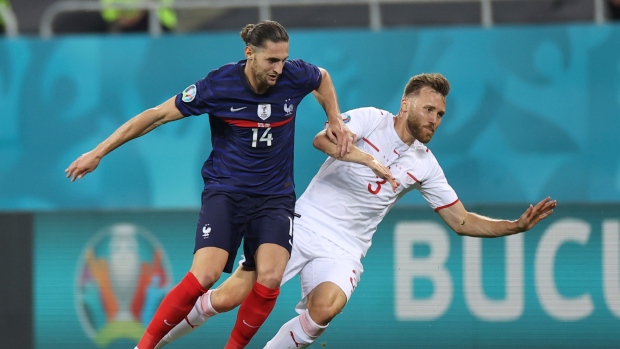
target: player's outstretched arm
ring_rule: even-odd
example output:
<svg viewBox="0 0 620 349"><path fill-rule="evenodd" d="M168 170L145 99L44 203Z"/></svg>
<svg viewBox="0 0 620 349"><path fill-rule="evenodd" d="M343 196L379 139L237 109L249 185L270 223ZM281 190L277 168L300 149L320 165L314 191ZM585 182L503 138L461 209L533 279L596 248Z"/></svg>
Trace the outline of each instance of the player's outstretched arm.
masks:
<svg viewBox="0 0 620 349"><path fill-rule="evenodd" d="M321 72L322 76L321 84L313 93L318 102L324 109L328 119L327 135L332 142L338 145L334 157L339 158L351 151L353 145L356 141L356 137L346 126L342 120L336 94L335 88L328 72L322 68L318 68Z"/></svg>
<svg viewBox="0 0 620 349"><path fill-rule="evenodd" d="M351 147L351 151L340 157L337 156L338 152L337 147L327 136L327 130L323 130L316 135L313 142L314 147L328 155L342 161L352 162L367 166L380 178L388 181L391 185L394 193L400 184L393 176L387 166L386 166L369 153L365 152L354 145Z"/></svg>
<svg viewBox="0 0 620 349"><path fill-rule="evenodd" d="M174 96L162 104L154 108L148 109L137 115L122 125L105 140L92 150L79 156L65 171L67 177L73 181L80 179L97 168L102 158L113 150L125 143L133 139L141 136L149 132L162 124L182 118L183 116L180 111L176 108Z"/></svg>
<svg viewBox="0 0 620 349"><path fill-rule="evenodd" d="M472 212L468 212L460 201L449 207L439 210L438 213L450 228L460 235L476 237L498 237L520 233L529 230L542 220L552 214L557 204L557 200L552 200L548 197L534 205L530 205L518 220L513 221L489 218Z"/></svg>

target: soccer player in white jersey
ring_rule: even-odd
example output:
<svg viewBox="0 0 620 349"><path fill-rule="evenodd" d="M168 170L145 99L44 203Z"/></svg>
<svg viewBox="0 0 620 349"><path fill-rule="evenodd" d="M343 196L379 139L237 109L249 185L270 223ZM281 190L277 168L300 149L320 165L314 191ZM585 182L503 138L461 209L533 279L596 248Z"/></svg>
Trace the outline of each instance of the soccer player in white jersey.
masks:
<svg viewBox="0 0 620 349"><path fill-rule="evenodd" d="M336 147L322 130L314 139L314 146L330 156L322 166L296 204L293 250L281 283L300 273L302 298L295 309L300 315L285 323L265 347L269 349L294 348L306 348L322 334L331 320L342 310L350 298L363 272L362 259L366 254L377 226L400 197L416 188L451 229L459 235L475 237L498 237L525 232L553 212L557 201L546 198L534 206L530 205L517 221L492 219L467 211L450 185L434 155L426 146L441 123L446 107L446 100L450 87L449 83L441 74L421 74L411 78L406 86L397 115L372 107L355 109L343 114L343 119L351 131L357 135L357 146L343 157L338 156ZM158 344L159 348L198 327L215 314L234 309L250 291L257 274L240 266L220 287L207 293L200 298L186 320L178 325Z"/></svg>

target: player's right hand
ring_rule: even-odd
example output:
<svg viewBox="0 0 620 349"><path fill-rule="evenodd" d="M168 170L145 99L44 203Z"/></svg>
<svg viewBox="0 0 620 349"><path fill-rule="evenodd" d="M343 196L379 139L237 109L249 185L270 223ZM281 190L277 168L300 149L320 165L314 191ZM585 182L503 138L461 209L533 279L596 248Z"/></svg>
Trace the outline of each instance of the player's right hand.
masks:
<svg viewBox="0 0 620 349"><path fill-rule="evenodd" d="M66 178L70 178L72 182L78 179L83 178L86 174L91 172L95 170L99 164L101 157L94 155L92 151L83 154L79 157L65 170L66 174Z"/></svg>
<svg viewBox="0 0 620 349"><path fill-rule="evenodd" d="M326 129L326 134L330 140L335 144L337 144L337 148L335 156L336 158L340 159L347 154L351 152L353 146L357 140L356 138L357 136L349 130L347 126L343 123L341 119L338 119L338 123L328 122Z"/></svg>

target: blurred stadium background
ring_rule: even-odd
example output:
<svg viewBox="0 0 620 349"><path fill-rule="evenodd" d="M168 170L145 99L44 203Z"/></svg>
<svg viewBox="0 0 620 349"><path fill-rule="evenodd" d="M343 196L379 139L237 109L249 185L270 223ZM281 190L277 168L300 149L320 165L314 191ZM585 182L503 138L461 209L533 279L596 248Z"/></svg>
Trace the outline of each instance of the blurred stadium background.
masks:
<svg viewBox="0 0 620 349"><path fill-rule="evenodd" d="M620 145L620 28L616 22L620 1L592 0L260 0L163 0L144 2L137 0L0 0L0 339L0 348L132 348L163 294L188 270L201 185L199 169L210 150L209 130L204 116L165 126L109 155L95 172L76 184L64 179L64 170L75 157L93 147L125 120L179 92L221 64L241 59L243 45L237 33L246 24L269 18L283 23L291 36L291 58L301 58L328 69L333 76L342 110L371 105L396 112L402 89L409 77L420 72L442 72L453 84L443 125L430 145L463 203L471 210L492 216L515 219L528 205L548 196L559 200L557 213L526 234L491 241L461 238L448 230L415 192L402 200L379 228L365 264L366 270L351 302L312 348L620 348ZM324 115L310 96L298 109L295 176L300 195L325 157L311 147L311 139L321 127ZM223 314L169 348L222 348L234 323L234 314ZM248 348L260 348L291 316L300 291L295 279L285 286L275 310Z"/></svg>

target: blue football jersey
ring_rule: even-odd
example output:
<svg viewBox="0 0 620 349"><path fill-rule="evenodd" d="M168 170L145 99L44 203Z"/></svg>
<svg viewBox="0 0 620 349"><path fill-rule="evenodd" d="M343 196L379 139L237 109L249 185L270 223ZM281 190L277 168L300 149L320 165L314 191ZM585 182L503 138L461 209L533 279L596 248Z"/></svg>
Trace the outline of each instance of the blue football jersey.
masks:
<svg viewBox="0 0 620 349"><path fill-rule="evenodd" d="M212 152L203 165L202 172L206 187L217 187L229 191L251 195L270 195L289 194L294 192L293 164L295 123L296 110L303 98L319 87L322 77L318 67L300 60L292 60L286 61L282 72L275 85L270 87L264 94L256 94L250 86L244 73L246 60L230 63L212 71L204 78L192 85L176 96L176 106L184 116L208 114L211 131Z"/></svg>

